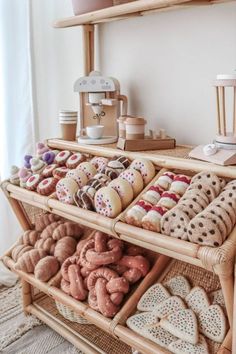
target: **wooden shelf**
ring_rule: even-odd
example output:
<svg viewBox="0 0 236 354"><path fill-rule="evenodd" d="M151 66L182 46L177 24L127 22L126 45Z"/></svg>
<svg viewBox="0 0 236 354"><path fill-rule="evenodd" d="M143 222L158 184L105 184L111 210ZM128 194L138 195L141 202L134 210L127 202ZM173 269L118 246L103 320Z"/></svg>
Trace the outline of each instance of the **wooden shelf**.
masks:
<svg viewBox="0 0 236 354"><path fill-rule="evenodd" d="M89 24L96 24L105 22L109 22L118 20L147 15L156 12L189 7L192 6L212 5L213 4L227 2L236 0L204 0L200 1L184 0L137 0L132 2L116 6L111 7L96 11L77 16L62 19L55 22L54 25L55 28L63 28L75 26L79 26Z"/></svg>

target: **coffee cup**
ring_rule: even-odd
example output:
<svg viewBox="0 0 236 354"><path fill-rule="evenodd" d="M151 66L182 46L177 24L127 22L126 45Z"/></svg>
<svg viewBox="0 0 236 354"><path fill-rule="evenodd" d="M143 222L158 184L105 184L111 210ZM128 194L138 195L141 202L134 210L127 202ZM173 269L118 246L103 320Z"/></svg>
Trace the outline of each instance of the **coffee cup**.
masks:
<svg viewBox="0 0 236 354"><path fill-rule="evenodd" d="M77 112L73 111L63 110L59 112L59 120L61 128L62 138L63 140L74 141L76 140L77 120Z"/></svg>
<svg viewBox="0 0 236 354"><path fill-rule="evenodd" d="M85 128L87 136L91 139L100 139L103 135L104 130L104 126L102 125L92 125L94 126L89 126Z"/></svg>

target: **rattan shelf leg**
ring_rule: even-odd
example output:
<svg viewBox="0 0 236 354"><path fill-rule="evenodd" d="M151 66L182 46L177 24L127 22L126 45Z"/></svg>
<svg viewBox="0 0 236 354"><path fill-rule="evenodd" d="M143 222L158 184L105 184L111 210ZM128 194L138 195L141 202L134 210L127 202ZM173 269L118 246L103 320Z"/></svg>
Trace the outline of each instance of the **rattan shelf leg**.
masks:
<svg viewBox="0 0 236 354"><path fill-rule="evenodd" d="M224 298L230 327L232 328L233 320L233 308L234 288L234 281L233 270L234 266L232 261L230 262L219 264L214 266L214 270L215 272L219 277Z"/></svg>
<svg viewBox="0 0 236 354"><path fill-rule="evenodd" d="M23 230L27 230L31 229L31 225L26 215L20 202L10 197L8 199L12 209L14 212L20 224L23 229Z"/></svg>
<svg viewBox="0 0 236 354"><path fill-rule="evenodd" d="M27 307L32 304L33 300L32 295L32 289L31 285L27 282L25 280L21 279L22 287L22 295L23 307L25 315L29 314L28 310L27 312Z"/></svg>
<svg viewBox="0 0 236 354"><path fill-rule="evenodd" d="M236 282L235 280L234 287L234 301L233 318L233 325L232 332L234 335L232 337L232 354L236 354ZM236 279L236 263L235 261L234 274L234 279Z"/></svg>

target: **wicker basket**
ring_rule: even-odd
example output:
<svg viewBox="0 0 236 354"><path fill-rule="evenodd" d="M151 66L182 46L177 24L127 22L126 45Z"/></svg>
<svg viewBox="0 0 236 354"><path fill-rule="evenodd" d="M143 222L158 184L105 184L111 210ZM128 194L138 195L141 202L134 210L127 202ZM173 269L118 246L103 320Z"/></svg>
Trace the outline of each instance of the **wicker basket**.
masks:
<svg viewBox="0 0 236 354"><path fill-rule="evenodd" d="M135 1L137 0L113 0L113 6L119 5L131 2Z"/></svg>
<svg viewBox="0 0 236 354"><path fill-rule="evenodd" d="M72 322L76 322L77 323L87 325L91 323L86 320L86 319L76 313L71 309L67 306L55 300L55 303L58 310L61 315L68 320Z"/></svg>

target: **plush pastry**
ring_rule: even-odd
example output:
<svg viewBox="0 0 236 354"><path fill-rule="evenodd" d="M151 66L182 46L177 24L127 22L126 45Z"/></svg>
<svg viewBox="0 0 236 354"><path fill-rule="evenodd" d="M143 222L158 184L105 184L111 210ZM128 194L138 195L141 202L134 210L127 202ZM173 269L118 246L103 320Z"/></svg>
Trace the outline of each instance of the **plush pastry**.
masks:
<svg viewBox="0 0 236 354"><path fill-rule="evenodd" d="M168 291L173 295L178 296L184 299L186 298L186 296L190 293L191 289L191 287L188 280L183 276L181 275L179 275L174 277L169 280L164 284Z"/></svg>
<svg viewBox="0 0 236 354"><path fill-rule="evenodd" d="M78 165L77 169L85 173L88 179L88 180L92 178L93 178L93 177L97 172L96 168L89 162L83 162Z"/></svg>
<svg viewBox="0 0 236 354"><path fill-rule="evenodd" d="M208 297L207 294L204 289L198 286L197 286L193 288L192 289L188 295L186 296L185 300L189 308L191 309L198 315L203 311L208 310L206 309L210 306L210 302Z"/></svg>
<svg viewBox="0 0 236 354"><path fill-rule="evenodd" d="M109 160L107 158L103 157L96 157L96 156L90 160L90 163L96 168L97 172L101 173L100 172L107 166Z"/></svg>
<svg viewBox="0 0 236 354"><path fill-rule="evenodd" d="M66 166L70 169L76 169L76 168L81 162L86 161L86 156L83 154L79 152L77 152L75 153L68 158L66 162Z"/></svg>
<svg viewBox="0 0 236 354"><path fill-rule="evenodd" d="M151 210L152 206L151 204L143 200L140 200L133 206L128 210L126 214L125 219L127 223L136 226L141 227L143 217Z"/></svg>
<svg viewBox="0 0 236 354"><path fill-rule="evenodd" d="M183 340L179 339L175 341L172 342L168 347L168 348L172 353L179 354L189 354L187 353L196 354L210 354L208 347L208 345L205 339L202 335L199 335L199 339L198 343L194 345Z"/></svg>
<svg viewBox="0 0 236 354"><path fill-rule="evenodd" d="M156 305L156 306L153 312L157 315L157 317L161 319L173 313L181 310L186 309L187 306L181 298L177 296L171 296L171 297Z"/></svg>
<svg viewBox="0 0 236 354"><path fill-rule="evenodd" d="M175 175L174 173L170 172L164 172L157 180L154 184L155 186L158 185L165 190L169 190L170 186L172 183L174 179Z"/></svg>
<svg viewBox="0 0 236 354"><path fill-rule="evenodd" d="M39 184L37 187L37 192L42 195L48 196L55 192L57 183L58 183L58 179L57 179L53 177L48 177L50 178L43 179Z"/></svg>
<svg viewBox="0 0 236 354"><path fill-rule="evenodd" d="M106 175L112 180L118 177L119 175L119 174L118 170L112 168L112 167L107 166L105 167L104 167L102 171L101 172L101 173Z"/></svg>
<svg viewBox="0 0 236 354"><path fill-rule="evenodd" d="M48 224L43 230L40 237L43 239L47 239L52 237L53 232L59 225L63 223L63 221L62 220L58 220Z"/></svg>
<svg viewBox="0 0 236 354"><path fill-rule="evenodd" d="M40 260L41 259L47 256L47 254L44 250L40 249L33 249L27 252L26 252L18 258L17 262L15 265L15 269L23 271L27 273L33 273L35 268L35 267Z"/></svg>
<svg viewBox="0 0 236 354"><path fill-rule="evenodd" d="M76 299L77 300L83 301L84 300L87 298L88 292L86 288L85 287L84 281L80 272L80 269L78 265L74 264L73 264L69 266L68 271L68 280L69 278L68 284L69 282L70 295Z"/></svg>
<svg viewBox="0 0 236 354"><path fill-rule="evenodd" d="M214 189L216 196L220 193L221 189L221 183L219 179L214 173L205 171L203 171L199 173L192 177L192 183L202 183L212 187Z"/></svg>
<svg viewBox="0 0 236 354"><path fill-rule="evenodd" d="M58 168L58 165L56 164L52 164L47 166L46 166L42 172L42 176L47 178L49 177L53 177L53 171Z"/></svg>
<svg viewBox="0 0 236 354"><path fill-rule="evenodd" d="M24 167L28 169L31 169L31 165L30 160L34 157L31 155L25 155L24 158Z"/></svg>
<svg viewBox="0 0 236 354"><path fill-rule="evenodd" d="M42 157L42 160L48 165L50 165L54 163L55 157L56 156L54 152L50 151L48 151L44 153Z"/></svg>
<svg viewBox="0 0 236 354"><path fill-rule="evenodd" d="M142 329L153 324L155 324L159 322L157 315L153 312L143 312L134 315L128 318L128 319L126 322L127 326L132 330L137 333L140 334Z"/></svg>
<svg viewBox="0 0 236 354"><path fill-rule="evenodd" d="M15 185L20 185L19 170L20 169L16 166L12 166L11 169L10 178L10 182Z"/></svg>
<svg viewBox="0 0 236 354"><path fill-rule="evenodd" d="M69 170L66 175L67 178L73 178L78 185L80 189L81 188L87 184L88 180L88 179L86 175L83 171L76 169L71 169L73 170Z"/></svg>
<svg viewBox="0 0 236 354"><path fill-rule="evenodd" d="M33 174L41 174L41 173L45 167L46 166L45 162L44 162L38 158L32 158L30 161L31 167L31 171L32 169Z"/></svg>
<svg viewBox="0 0 236 354"><path fill-rule="evenodd" d="M109 187L113 188L118 194L121 200L123 210L128 206L133 199L133 190L131 184L127 181L121 178L117 178L115 179L109 183Z"/></svg>
<svg viewBox="0 0 236 354"><path fill-rule="evenodd" d="M141 334L145 337L156 343L162 347L168 349L169 345L173 342L177 340L178 338L173 335L161 327L160 328L159 324L154 324L150 326L148 326L142 329Z"/></svg>
<svg viewBox="0 0 236 354"><path fill-rule="evenodd" d="M98 181L104 185L102 186L106 186L111 180L108 176L102 173L98 173L92 178L98 180L100 180Z"/></svg>
<svg viewBox="0 0 236 354"><path fill-rule="evenodd" d="M143 228L151 231L160 232L161 230L161 219L164 214L169 210L164 207L162 207L158 205L154 205L142 219L142 226Z"/></svg>
<svg viewBox="0 0 236 354"><path fill-rule="evenodd" d="M36 191L37 187L42 180L42 176L39 174L34 174L28 179L27 180L26 185L26 189L30 190L31 191Z"/></svg>
<svg viewBox="0 0 236 354"><path fill-rule="evenodd" d="M110 162L112 161L116 161L122 164L124 168L125 169L126 169L130 166L130 162L128 158L124 156L114 156L110 161Z"/></svg>
<svg viewBox="0 0 236 354"><path fill-rule="evenodd" d="M44 213L44 214L39 215L35 217L35 230L41 232L50 224L61 219L61 217L55 214L48 213Z"/></svg>
<svg viewBox="0 0 236 354"><path fill-rule="evenodd" d="M161 206L166 208L169 209L173 208L178 202L180 200L180 196L177 193L166 191L164 192L163 193L161 199L160 199L158 204Z"/></svg>
<svg viewBox="0 0 236 354"><path fill-rule="evenodd" d="M60 266L58 260L53 256L46 256L46 257L41 259L36 265L34 270L35 278L41 281L46 282L52 278L58 271Z"/></svg>
<svg viewBox="0 0 236 354"><path fill-rule="evenodd" d="M67 167L63 166L62 167L58 167L54 169L52 173L54 175L52 176L58 179L65 178L67 174L69 171L69 169Z"/></svg>
<svg viewBox="0 0 236 354"><path fill-rule="evenodd" d="M14 261L14 262L18 262L16 261L25 253L33 249L33 247L28 245L22 244L18 245L16 245L13 249L11 253L11 256Z"/></svg>
<svg viewBox="0 0 236 354"><path fill-rule="evenodd" d="M71 178L64 178L60 180L59 181L56 186L56 192L58 200L64 203L69 204L74 204L74 195L78 190L78 184Z"/></svg>
<svg viewBox="0 0 236 354"><path fill-rule="evenodd" d="M57 241L66 236L68 236L72 237L76 239L80 239L83 234L83 230L79 224L69 221L68 221L56 227L52 234L52 238Z"/></svg>
<svg viewBox="0 0 236 354"><path fill-rule="evenodd" d="M171 182L170 191L171 191L178 194L182 196L185 192L189 186L191 181L191 178L185 175L177 175L173 177L175 178L174 179L172 183Z"/></svg>
<svg viewBox="0 0 236 354"><path fill-rule="evenodd" d="M22 244L27 245L34 246L36 242L39 238L40 235L39 232L38 232L34 230L27 230L27 232L26 230L22 236L21 235L20 241Z"/></svg>
<svg viewBox="0 0 236 354"><path fill-rule="evenodd" d="M77 191L78 192L74 194L74 201L77 206L84 209L89 210L94 210L94 198L96 191L96 189L90 186L86 185Z"/></svg>
<svg viewBox="0 0 236 354"><path fill-rule="evenodd" d="M35 249L42 249L47 252L47 254L53 255L54 253L55 248L56 244L55 240L50 237L46 239L43 239L41 238L37 240L34 246Z"/></svg>
<svg viewBox="0 0 236 354"><path fill-rule="evenodd" d="M26 188L26 184L28 180L32 175L32 174L29 170L24 167L23 167L19 170L18 174L20 181L20 185L22 188Z"/></svg>
<svg viewBox="0 0 236 354"><path fill-rule="evenodd" d="M142 199L148 202L153 205L156 205L159 201L164 191L160 186L152 186L142 195Z"/></svg>
<svg viewBox="0 0 236 354"><path fill-rule="evenodd" d="M56 155L55 160L54 162L59 165L61 166L65 165L67 160L71 155L72 154L71 152L67 150L64 150L60 152Z"/></svg>
<svg viewBox="0 0 236 354"><path fill-rule="evenodd" d="M218 305L211 305L204 311L200 313L198 318L199 320L199 331L203 334L208 338L218 343L222 343L225 337L227 329L227 324L225 316L222 308Z"/></svg>
<svg viewBox="0 0 236 354"><path fill-rule="evenodd" d="M117 263L118 265L127 267L129 269L122 274L122 275L128 282L132 284L135 283L141 279L141 278L146 276L149 270L150 266L149 261L144 257L140 255L136 256L132 256L124 255Z"/></svg>
<svg viewBox="0 0 236 354"><path fill-rule="evenodd" d="M122 210L122 205L121 200L118 193L112 188L110 187L102 187L96 192L94 200L94 204L96 212L102 215L112 218L116 217Z"/></svg>
<svg viewBox="0 0 236 354"><path fill-rule="evenodd" d="M135 197L140 193L144 186L143 179L140 173L136 170L132 168L126 170L119 175L119 179L120 178L127 180L131 185L133 189L134 194L134 198Z"/></svg>
<svg viewBox="0 0 236 354"><path fill-rule="evenodd" d="M49 148L43 143L40 142L36 144L36 152L38 157L41 157L45 152L49 151Z"/></svg>
<svg viewBox="0 0 236 354"><path fill-rule="evenodd" d="M133 168L141 173L144 183L145 186L154 178L155 174L155 168L152 162L146 159L140 158L138 159L133 160L130 166L130 168Z"/></svg>
<svg viewBox="0 0 236 354"><path fill-rule="evenodd" d="M118 174L116 175L118 175L126 169L130 164L129 160L126 157L122 156L118 157L116 156L110 160L107 165L107 169L108 168L112 170Z"/></svg>
<svg viewBox="0 0 236 354"><path fill-rule="evenodd" d="M184 210L182 210L177 206L165 213L161 220L161 232L166 235L174 237L179 239L186 240L188 239L188 232L187 234L188 227L190 220L190 218Z"/></svg>
<svg viewBox="0 0 236 354"><path fill-rule="evenodd" d="M137 305L137 309L140 311L153 311L159 303L161 303L167 299L170 298L171 295L161 283L157 283L148 288L148 289L142 296L139 301Z"/></svg>
<svg viewBox="0 0 236 354"><path fill-rule="evenodd" d="M69 257L73 255L76 249L77 241L72 237L67 236L57 241L54 252L54 255L60 263L61 264Z"/></svg>

